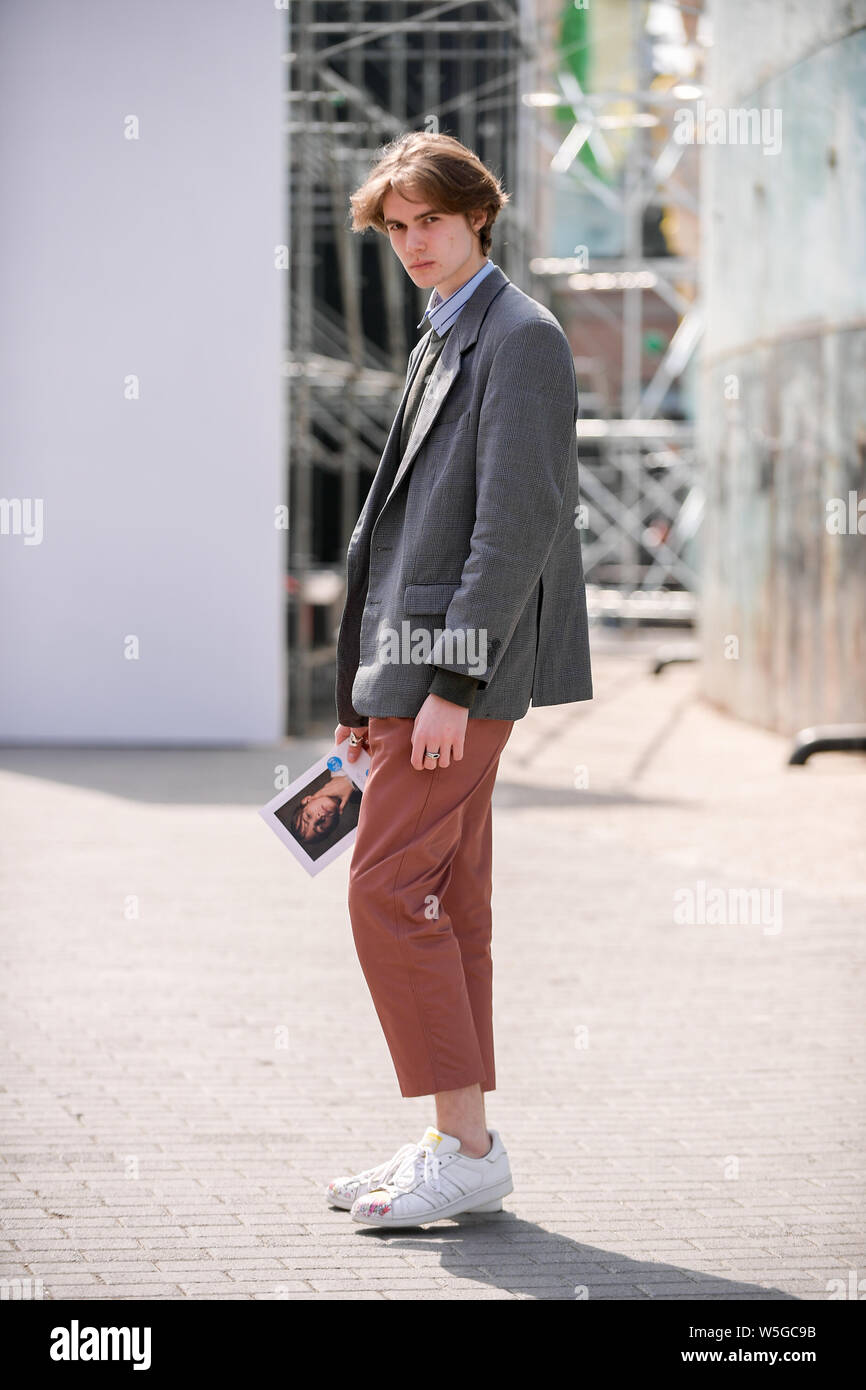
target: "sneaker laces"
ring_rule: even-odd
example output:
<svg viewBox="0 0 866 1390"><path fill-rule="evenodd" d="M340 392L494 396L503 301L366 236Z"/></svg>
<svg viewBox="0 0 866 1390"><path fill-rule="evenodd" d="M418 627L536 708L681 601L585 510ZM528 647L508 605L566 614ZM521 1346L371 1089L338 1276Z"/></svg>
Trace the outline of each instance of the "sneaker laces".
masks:
<svg viewBox="0 0 866 1390"><path fill-rule="evenodd" d="M408 1155L416 1146L412 1143L406 1143L390 1159L353 1175L334 1180L330 1185L330 1191L344 1194L348 1191L367 1184L371 1190L387 1182Z"/></svg>
<svg viewBox="0 0 866 1390"><path fill-rule="evenodd" d="M440 1191L439 1173L440 1160L433 1147L429 1145L416 1144L411 1146L411 1150L390 1181L389 1186L402 1190L411 1190L422 1176L425 1183L429 1182L435 1191Z"/></svg>
<svg viewBox="0 0 866 1390"><path fill-rule="evenodd" d="M387 1180L394 1175L404 1161L415 1150L416 1145L410 1142L405 1144L388 1160L358 1175L359 1179L378 1184Z"/></svg>

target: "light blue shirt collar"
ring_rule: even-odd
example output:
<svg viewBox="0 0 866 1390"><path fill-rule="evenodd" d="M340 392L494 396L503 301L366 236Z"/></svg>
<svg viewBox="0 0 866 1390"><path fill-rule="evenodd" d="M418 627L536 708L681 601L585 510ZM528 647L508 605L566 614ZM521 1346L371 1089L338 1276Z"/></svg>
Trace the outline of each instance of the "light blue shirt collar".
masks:
<svg viewBox="0 0 866 1390"><path fill-rule="evenodd" d="M417 327L421 329L427 319L435 330L440 335L454 324L461 310L485 277L497 267L489 258L473 277L445 300L440 297L437 288L433 290L424 315Z"/></svg>

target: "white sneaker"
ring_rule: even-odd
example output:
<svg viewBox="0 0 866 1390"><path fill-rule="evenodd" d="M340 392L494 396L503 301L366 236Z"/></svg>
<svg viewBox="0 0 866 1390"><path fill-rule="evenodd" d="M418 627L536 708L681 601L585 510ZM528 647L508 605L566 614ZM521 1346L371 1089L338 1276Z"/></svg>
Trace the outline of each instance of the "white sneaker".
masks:
<svg viewBox="0 0 866 1390"><path fill-rule="evenodd" d="M349 1210L356 1199L379 1187L393 1177L405 1159L418 1148L417 1144L407 1143L401 1147L391 1159L357 1174L336 1179L328 1185L327 1198L330 1204Z"/></svg>
<svg viewBox="0 0 866 1390"><path fill-rule="evenodd" d="M352 1220L362 1224L389 1227L418 1226L466 1212L492 1212L502 1210L502 1198L514 1190L507 1153L497 1132L489 1131L492 1142L489 1152L481 1158L473 1158L459 1152L460 1140L432 1128L427 1129L420 1143L414 1146L393 1175L365 1194L360 1194L351 1207Z"/></svg>

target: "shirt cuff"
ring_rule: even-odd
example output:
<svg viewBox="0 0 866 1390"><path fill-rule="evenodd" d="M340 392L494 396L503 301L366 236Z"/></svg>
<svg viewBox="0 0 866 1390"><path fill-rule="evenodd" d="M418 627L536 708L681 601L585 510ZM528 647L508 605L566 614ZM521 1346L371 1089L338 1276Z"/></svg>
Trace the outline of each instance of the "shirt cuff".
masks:
<svg viewBox="0 0 866 1390"><path fill-rule="evenodd" d="M461 673L437 667L428 693L435 695L471 710L479 684L479 680Z"/></svg>

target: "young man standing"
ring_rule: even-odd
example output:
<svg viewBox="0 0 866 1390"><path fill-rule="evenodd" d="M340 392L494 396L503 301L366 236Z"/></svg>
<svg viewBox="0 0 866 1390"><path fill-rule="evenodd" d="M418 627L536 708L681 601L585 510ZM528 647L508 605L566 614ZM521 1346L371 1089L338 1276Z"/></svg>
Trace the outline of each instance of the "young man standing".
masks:
<svg viewBox="0 0 866 1390"><path fill-rule="evenodd" d="M431 327L411 353L404 392L378 468L349 544L346 596L337 650L337 743L348 737L350 761L363 744L371 756L350 870L349 907L356 950L388 1045L402 1096L434 1095L437 1125L384 1163L330 1183L327 1198L364 1224L394 1227L424 1224L469 1211L498 1210L513 1186L507 1153L497 1132L487 1129L483 1094L495 1088L492 1010L492 795L499 759L516 720L534 706L592 699L586 604L578 520L577 393L572 353L562 328L548 309L519 290L489 258L492 225L509 196L475 154L450 136L413 132L389 144L352 202L354 231L372 226L386 236L414 284L433 290L424 317Z"/></svg>

